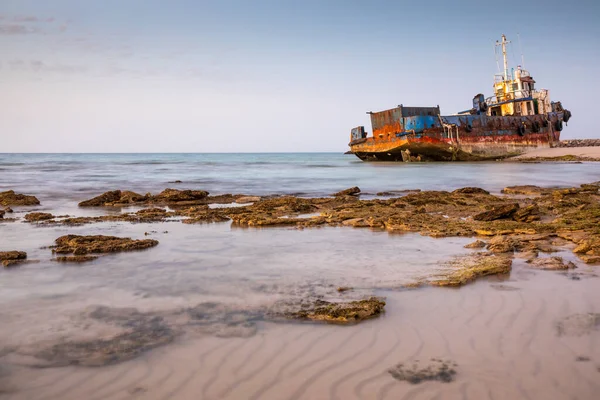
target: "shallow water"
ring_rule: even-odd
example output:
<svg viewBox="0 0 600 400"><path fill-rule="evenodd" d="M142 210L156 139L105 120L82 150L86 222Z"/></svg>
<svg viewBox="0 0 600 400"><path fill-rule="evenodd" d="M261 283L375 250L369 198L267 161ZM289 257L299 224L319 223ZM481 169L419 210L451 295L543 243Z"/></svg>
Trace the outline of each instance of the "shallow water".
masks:
<svg viewBox="0 0 600 400"><path fill-rule="evenodd" d="M0 399L102 399L106 398L183 399L499 399L504 398L593 399L600 390L600 326L578 326L561 335L557 327L565 318L600 313L599 269L579 263L568 250L561 255L577 263L578 269L570 272L532 271L517 259L509 278L483 280L459 289L429 288L409 291L402 286L438 272L451 257L471 252L462 247L473 239L459 238L435 239L414 234L401 235L367 229L341 228L239 228L227 223L188 225L175 222L151 224L103 223L74 227L37 226L18 221L0 224L0 250L22 250L38 262L0 271ZM356 184L366 193L408 189L451 189L474 185L496 192L506 185L529 184L565 186L600 180L598 164L518 164L508 163L368 164L340 154L298 154L14 155L0 154L0 190L10 189L38 196L43 204L32 208L14 207L16 218L33 209L73 215L103 215L120 209L78 209L76 203L112 188L157 192L167 187L202 189L215 193L244 193L248 194L299 193L308 196L326 195ZM116 365L93 368L80 366L36 368L36 350L54 343L110 337L120 331L113 325L89 318L89 311L100 305L116 309L127 307L143 312L159 312L175 318L181 310L208 302L247 312L305 298L356 299L372 295L385 296L387 303L385 316L353 326L274 322L262 319L247 324L225 323L217 315L213 325L186 330L173 342ZM54 263L49 245L63 234L100 234L158 239L158 247L137 252L108 255L81 266ZM399 363L426 365L435 357L458 363L456 382L425 382L417 385L396 381L386 370ZM335 290L341 286L354 288L342 294Z"/></svg>

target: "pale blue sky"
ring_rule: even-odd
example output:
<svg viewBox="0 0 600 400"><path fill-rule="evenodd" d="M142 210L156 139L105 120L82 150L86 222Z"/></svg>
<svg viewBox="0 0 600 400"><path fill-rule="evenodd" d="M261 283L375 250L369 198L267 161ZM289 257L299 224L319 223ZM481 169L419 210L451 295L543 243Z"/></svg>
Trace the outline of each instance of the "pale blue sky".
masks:
<svg viewBox="0 0 600 400"><path fill-rule="evenodd" d="M521 62L516 32L520 33L526 67L536 79L538 87L550 89L551 96L574 113L562 138L598 137L597 98L600 88L600 6L592 0L499 2L479 1L226 1L158 1L0 0L0 152L185 152L346 151L350 128L361 124L371 128L365 111L387 109L399 104L420 106L439 105L446 115L468 108L475 93L490 95L493 75L497 70L492 44L504 32L515 44L509 51L512 66Z"/></svg>

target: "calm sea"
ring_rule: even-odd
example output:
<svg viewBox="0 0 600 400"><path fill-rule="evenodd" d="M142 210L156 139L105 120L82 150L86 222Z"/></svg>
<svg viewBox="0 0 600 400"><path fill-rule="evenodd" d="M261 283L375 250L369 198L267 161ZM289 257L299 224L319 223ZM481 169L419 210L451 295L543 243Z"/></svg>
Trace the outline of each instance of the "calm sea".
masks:
<svg viewBox="0 0 600 400"><path fill-rule="evenodd" d="M0 190L14 189L20 192L32 193L47 201L77 201L108 190L125 189L141 192L156 192L168 187L209 190L212 194L233 193L256 194L294 194L304 196L321 196L352 186L358 186L366 193L394 190L412 189L449 190L466 186L477 186L496 192L505 186L522 184L549 185L572 185L600 180L600 167L593 163L522 163L502 162L466 163L365 163L353 156L336 153L302 153L212 154L0 154ZM183 181L179 185L173 181Z"/></svg>

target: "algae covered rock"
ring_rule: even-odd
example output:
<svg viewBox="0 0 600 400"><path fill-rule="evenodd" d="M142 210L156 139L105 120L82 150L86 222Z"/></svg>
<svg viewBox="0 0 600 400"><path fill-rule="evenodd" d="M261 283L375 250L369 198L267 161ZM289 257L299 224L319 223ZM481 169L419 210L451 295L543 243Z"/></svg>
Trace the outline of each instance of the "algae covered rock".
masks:
<svg viewBox="0 0 600 400"><path fill-rule="evenodd" d="M159 202L169 203L186 202L205 199L209 194L209 192L200 190L180 190L167 188L157 195L153 196L152 200Z"/></svg>
<svg viewBox="0 0 600 400"><path fill-rule="evenodd" d="M342 196L355 196L360 194L361 192L360 188L356 187L352 187L347 189L346 189L336 193L333 196L337 197Z"/></svg>
<svg viewBox="0 0 600 400"><path fill-rule="evenodd" d="M359 322L369 318L375 317L383 313L386 303L380 298L372 297L367 299L342 303L317 300L309 307L296 312L285 313L288 318L301 319L306 319L316 321L323 321L333 323L350 324Z"/></svg>
<svg viewBox="0 0 600 400"><path fill-rule="evenodd" d="M19 263L24 262L27 258L27 253L22 251L4 251L0 253L0 260L5 267L9 267Z"/></svg>
<svg viewBox="0 0 600 400"><path fill-rule="evenodd" d="M550 190L538 186L532 185L518 185L516 186L512 186L506 187L500 191L501 193L514 195L540 195L549 191Z"/></svg>
<svg viewBox="0 0 600 400"><path fill-rule="evenodd" d="M92 261L98 258L98 256L88 255L73 255L71 256L59 256L53 259L53 261L64 263L81 263L85 262Z"/></svg>
<svg viewBox="0 0 600 400"><path fill-rule="evenodd" d="M523 243L519 240L510 236L501 235L497 235L492 238L487 245L487 249L494 253L508 253L517 251L523 247Z"/></svg>
<svg viewBox="0 0 600 400"><path fill-rule="evenodd" d="M261 197L257 196L241 196L243 197L238 197L235 201L236 203L241 204L249 203L253 203L257 202L261 200Z"/></svg>
<svg viewBox="0 0 600 400"><path fill-rule="evenodd" d="M59 237L55 241L56 245L53 249L53 253L63 254L72 253L75 255L85 255L91 253L107 253L127 251L146 249L158 245L159 241L151 239L136 240L129 238L124 238L112 236L96 235L90 236L67 235Z"/></svg>
<svg viewBox="0 0 600 400"><path fill-rule="evenodd" d="M509 203L511 204L506 204L495 206L490 210L482 212L472 217L477 221L491 221L510 218L519 210L519 203Z"/></svg>
<svg viewBox="0 0 600 400"><path fill-rule="evenodd" d="M0 192L0 205L5 206L31 206L40 204L39 200L34 196L15 193L12 189L8 191Z"/></svg>
<svg viewBox="0 0 600 400"><path fill-rule="evenodd" d="M515 221L520 222L524 222L528 223L540 220L540 211L538 205L530 205L523 208L518 209L513 215L512 217Z"/></svg>
<svg viewBox="0 0 600 400"><path fill-rule="evenodd" d="M51 213L35 212L31 213L29 213L25 215L24 219L28 222L35 222L49 220L53 219L55 217Z"/></svg>
<svg viewBox="0 0 600 400"><path fill-rule="evenodd" d="M458 258L449 263L449 267L448 271L442 274L436 279L430 282L433 286L461 286L473 281L478 278L483 276L509 274L512 268L512 259L504 256L497 256L487 253L477 253L467 256Z"/></svg>
<svg viewBox="0 0 600 400"><path fill-rule="evenodd" d="M554 256L556 257L539 258L531 259L527 261L528 265L533 268L545 270L562 270L573 269L577 266L572 262L565 262L562 257Z"/></svg>
<svg viewBox="0 0 600 400"><path fill-rule="evenodd" d="M468 244L463 247L466 248L474 248L472 249L482 248L486 247L486 243L484 241L480 240L475 240L477 241Z"/></svg>
<svg viewBox="0 0 600 400"><path fill-rule="evenodd" d="M83 201L78 204L81 207L85 207L104 206L111 203L118 201L121 197L121 190L115 190L113 191L109 191L102 194L89 200Z"/></svg>
<svg viewBox="0 0 600 400"><path fill-rule="evenodd" d="M487 191L481 188L475 187L463 187L465 188L460 188L453 191L452 193L467 194L483 194L487 195L491 194Z"/></svg>

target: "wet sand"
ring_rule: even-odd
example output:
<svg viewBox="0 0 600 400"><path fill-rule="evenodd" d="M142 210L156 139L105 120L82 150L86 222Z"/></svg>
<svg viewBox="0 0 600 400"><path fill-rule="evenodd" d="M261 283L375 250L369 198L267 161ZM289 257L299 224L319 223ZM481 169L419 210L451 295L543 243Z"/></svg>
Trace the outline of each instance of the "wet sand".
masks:
<svg viewBox="0 0 600 400"><path fill-rule="evenodd" d="M600 295L595 268L583 266L573 272L532 271L517 262L509 279L492 278L458 289L427 288L418 290L382 291L388 302L388 311L383 317L355 326L342 326L315 324L261 324L257 333L250 337L220 338L208 335L189 335L170 345L156 349L136 359L113 366L93 368L73 367L39 369L18 366L18 362L3 367L3 398L10 399L260 399L542 399L595 399L600 389L600 327L583 318L589 313L599 312ZM449 383L431 381L414 384L394 379L387 370L398 364L428 366L433 358L456 362L456 379Z"/></svg>
<svg viewBox="0 0 600 400"><path fill-rule="evenodd" d="M540 158L547 158L562 157L570 155L580 158L587 158L600 159L600 146L594 146L592 147L572 147L550 148L541 148L532 150L518 156L510 158L510 160L522 160Z"/></svg>

